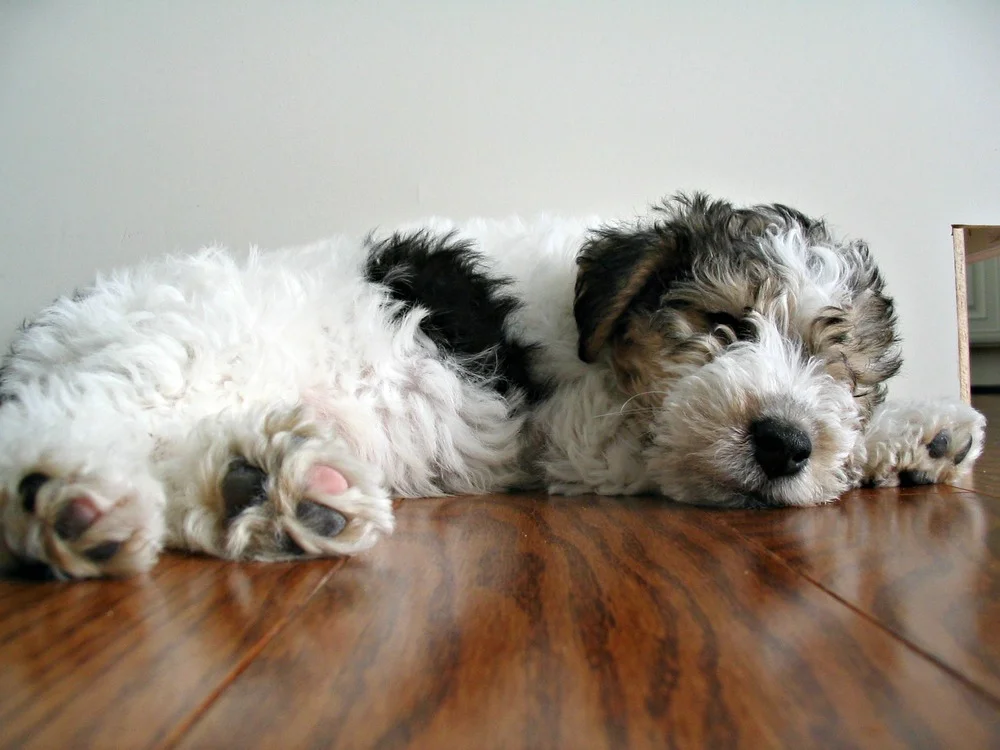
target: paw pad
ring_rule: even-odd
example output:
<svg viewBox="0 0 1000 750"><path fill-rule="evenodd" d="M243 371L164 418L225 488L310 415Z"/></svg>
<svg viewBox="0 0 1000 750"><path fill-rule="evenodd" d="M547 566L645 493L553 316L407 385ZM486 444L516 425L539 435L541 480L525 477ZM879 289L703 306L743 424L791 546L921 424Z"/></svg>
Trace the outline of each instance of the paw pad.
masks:
<svg viewBox="0 0 1000 750"><path fill-rule="evenodd" d="M222 481L220 489L225 509L226 520L231 520L249 507L262 504L268 499L265 487L266 473L258 467L252 465L242 458L237 458L230 463L226 474Z"/></svg>
<svg viewBox="0 0 1000 750"><path fill-rule="evenodd" d="M67 541L76 541L86 532L102 514L92 499L85 496L80 496L72 499L61 509L56 517L53 527L58 536Z"/></svg>
<svg viewBox="0 0 1000 750"><path fill-rule="evenodd" d="M329 466L321 465L317 465L311 468L309 475L308 483L311 490L330 495L336 495L341 494L349 488L349 484L345 477L338 471Z"/></svg>
<svg viewBox="0 0 1000 750"><path fill-rule="evenodd" d="M38 472L26 475L21 481L18 487L22 500L22 507L26 513L34 513L36 506L36 499L38 490L49 480L48 476Z"/></svg>
<svg viewBox="0 0 1000 750"><path fill-rule="evenodd" d="M334 538L343 532L347 525L348 521L344 515L330 507L310 501L304 500L298 504L295 513L297 520L315 534L325 538ZM307 551L287 532L283 536L281 547L283 552L298 556L308 555Z"/></svg>
<svg viewBox="0 0 1000 750"><path fill-rule="evenodd" d="M93 562L98 563L107 562L116 555L122 546L122 542L116 541L108 541L97 545L85 551L84 556Z"/></svg>
<svg viewBox="0 0 1000 750"><path fill-rule="evenodd" d="M946 455L949 449L951 442L951 437L947 430L940 430L927 445L927 451L929 456L933 459L939 459Z"/></svg>
<svg viewBox="0 0 1000 750"><path fill-rule="evenodd" d="M328 538L339 535L347 525L347 518L337 510L321 504L309 501L301 501L296 508L296 517L300 522L318 535Z"/></svg>

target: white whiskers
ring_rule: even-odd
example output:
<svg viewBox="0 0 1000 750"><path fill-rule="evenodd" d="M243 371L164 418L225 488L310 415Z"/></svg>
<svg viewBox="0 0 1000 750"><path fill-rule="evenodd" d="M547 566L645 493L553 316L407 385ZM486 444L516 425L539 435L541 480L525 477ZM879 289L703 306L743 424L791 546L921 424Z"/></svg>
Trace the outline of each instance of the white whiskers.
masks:
<svg viewBox="0 0 1000 750"><path fill-rule="evenodd" d="M626 408L630 402L637 398L644 396L658 394L663 395L667 395L668 391L648 391L635 394L626 400L617 411L607 412L609 413L595 415L594 418L600 418L616 416L624 416L629 414L648 413L656 411L656 407L648 407L633 409L626 411Z"/></svg>

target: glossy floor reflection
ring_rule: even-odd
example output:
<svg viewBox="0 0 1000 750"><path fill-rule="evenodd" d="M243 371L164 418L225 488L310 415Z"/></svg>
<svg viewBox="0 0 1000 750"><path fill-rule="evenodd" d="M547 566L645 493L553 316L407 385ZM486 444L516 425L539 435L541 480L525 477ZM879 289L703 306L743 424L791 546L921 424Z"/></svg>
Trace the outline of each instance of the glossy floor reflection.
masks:
<svg viewBox="0 0 1000 750"><path fill-rule="evenodd" d="M412 501L400 506L398 534L360 559L288 565L238 565L172 556L146 578L123 582L72 584L0 583L0 747L424 747L428 748L795 747L1000 747L1000 493L992 494L994 475L978 472L970 487L859 491L830 507L796 511L716 512L641 500L524 496ZM995 441L981 465L1000 465L1000 448Z"/></svg>

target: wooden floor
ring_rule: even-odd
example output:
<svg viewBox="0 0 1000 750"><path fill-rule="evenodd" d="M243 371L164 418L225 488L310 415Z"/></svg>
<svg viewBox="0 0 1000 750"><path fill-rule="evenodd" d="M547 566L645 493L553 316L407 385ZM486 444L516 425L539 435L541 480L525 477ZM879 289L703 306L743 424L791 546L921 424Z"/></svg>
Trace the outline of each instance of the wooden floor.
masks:
<svg viewBox="0 0 1000 750"><path fill-rule="evenodd" d="M1000 430L994 430L990 449L969 487L854 492L835 506L807 510L716 512L646 500L572 499L519 496L405 502L399 509L397 534L357 560L250 566L170 555L147 578L116 582L31 584L0 581L0 746L7 748L418 748L916 747L1000 748ZM1000 427L1000 395L977 401Z"/></svg>

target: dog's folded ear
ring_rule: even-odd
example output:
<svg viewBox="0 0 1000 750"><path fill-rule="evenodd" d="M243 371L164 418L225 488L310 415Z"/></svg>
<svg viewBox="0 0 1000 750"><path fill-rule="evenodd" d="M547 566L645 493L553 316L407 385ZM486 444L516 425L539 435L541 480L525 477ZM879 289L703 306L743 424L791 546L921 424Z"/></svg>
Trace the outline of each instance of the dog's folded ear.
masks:
<svg viewBox="0 0 1000 750"><path fill-rule="evenodd" d="M593 231L583 246L577 259L578 271L575 289L574 313L579 337L579 358L586 362L594 362L600 351L623 322L627 311L645 302L654 307L670 280L676 277L682 264L683 244L677 233L668 225L648 227L603 227Z"/></svg>

